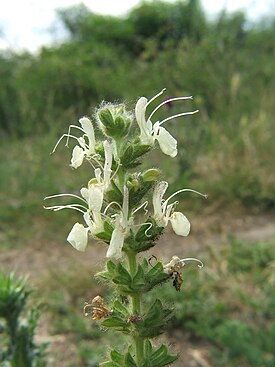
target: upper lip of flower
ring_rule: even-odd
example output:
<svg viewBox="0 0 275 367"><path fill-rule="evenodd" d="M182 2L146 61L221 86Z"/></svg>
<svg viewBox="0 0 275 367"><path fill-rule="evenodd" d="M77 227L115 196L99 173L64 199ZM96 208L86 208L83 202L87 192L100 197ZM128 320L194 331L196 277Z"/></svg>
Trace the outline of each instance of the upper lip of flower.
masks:
<svg viewBox="0 0 275 367"><path fill-rule="evenodd" d="M109 246L107 252L106 257L109 258L119 259L122 255L122 250L125 238L127 236L129 223L128 217L129 213L129 194L128 190L126 186L124 186L123 204L120 213L116 215L115 228L112 234Z"/></svg>

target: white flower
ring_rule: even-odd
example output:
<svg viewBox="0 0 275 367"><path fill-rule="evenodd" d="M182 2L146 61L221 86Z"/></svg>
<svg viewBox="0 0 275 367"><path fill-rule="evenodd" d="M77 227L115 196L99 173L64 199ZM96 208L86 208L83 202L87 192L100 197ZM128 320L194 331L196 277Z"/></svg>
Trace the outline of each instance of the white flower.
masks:
<svg viewBox="0 0 275 367"><path fill-rule="evenodd" d="M129 220L128 222L129 202L129 195L128 190L126 186L124 186L124 191L123 206L121 211L116 217L115 224L115 228L112 234L110 243L107 252L106 257L108 258L112 258L117 260L121 258L122 256L122 250L125 238L128 232Z"/></svg>
<svg viewBox="0 0 275 367"><path fill-rule="evenodd" d="M79 119L81 127L74 125L70 125L69 128L68 133L62 135L56 144L52 152L54 153L61 140L65 137L67 137L66 146L68 146L69 138L76 139L79 145L75 146L72 153L71 163L70 165L75 169L79 167L83 162L84 158L90 159L95 153L95 145L96 141L95 140L94 129L91 121L87 117L83 117ZM70 134L71 127L77 129L84 133L80 138Z"/></svg>
<svg viewBox="0 0 275 367"><path fill-rule="evenodd" d="M91 184L86 188L82 188L80 191L82 197L72 194L60 194L49 196L44 199L48 199L65 196L74 197L85 203L85 206L81 204L77 204L59 205L46 207L44 208L56 211L67 209L71 209L79 211L83 214L83 218L87 226L86 228L81 224L75 223L67 238L68 242L75 248L80 251L84 251L87 245L88 239L88 232L95 236L98 233L103 230L103 222L101 212L103 201L103 186L99 186L96 184Z"/></svg>
<svg viewBox="0 0 275 367"><path fill-rule="evenodd" d="M82 224L78 223L75 223L67 238L67 240L76 250L81 251L85 251L88 241L88 234L89 228L85 228Z"/></svg>
<svg viewBox="0 0 275 367"><path fill-rule="evenodd" d="M184 189L180 190L173 194L167 199L164 202L163 197L168 187L168 183L164 181L160 181L155 187L153 194L153 200L154 214L153 216L155 220L157 225L161 227L166 227L170 220L174 232L178 235L184 236L188 236L191 227L190 223L186 217L183 213L174 211L174 208L177 202L171 203L173 204L168 204L169 200L173 197L181 192L190 191L196 193L205 197L208 197L194 190L190 189Z"/></svg>
<svg viewBox="0 0 275 367"><path fill-rule="evenodd" d="M157 106L146 120L146 108L152 101L163 93L165 89L159 93L155 96L148 102L147 98L143 97L139 98L136 105L135 110L136 119L140 129L140 139L142 144L153 146L155 140L157 140L161 149L163 153L175 158L177 154L177 142L175 138L164 128L161 125L165 122L174 118L195 113L199 111L186 112L174 115L167 118L159 122L159 120L153 124L151 120L155 112L161 107L165 104L173 101L187 99L192 99L192 96L184 97L180 97L168 99Z"/></svg>

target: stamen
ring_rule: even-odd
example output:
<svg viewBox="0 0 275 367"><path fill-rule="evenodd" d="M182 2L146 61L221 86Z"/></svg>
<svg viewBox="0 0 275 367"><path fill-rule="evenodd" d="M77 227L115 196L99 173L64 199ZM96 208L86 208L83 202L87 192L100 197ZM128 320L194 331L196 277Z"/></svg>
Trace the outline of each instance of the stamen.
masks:
<svg viewBox="0 0 275 367"><path fill-rule="evenodd" d="M194 261L199 263L198 266L199 268L203 268L204 264L202 263L203 262L195 258L183 258L185 259L181 259L180 261L182 264L182 266L184 266L186 261Z"/></svg>
<svg viewBox="0 0 275 367"><path fill-rule="evenodd" d="M132 214L134 214L141 209L144 208L145 214L145 216L148 212L148 210L146 209L148 205L148 201L145 201L144 203L139 206L139 207L134 210Z"/></svg>
<svg viewBox="0 0 275 367"><path fill-rule="evenodd" d="M166 91L166 88L165 88L160 91L162 92L160 92L150 99L148 103L147 101L147 106L152 102Z"/></svg>
<svg viewBox="0 0 275 367"><path fill-rule="evenodd" d="M120 161L115 163L117 163L117 165L116 169L110 179L110 181L112 181L116 175L118 171L121 166L121 165Z"/></svg>
<svg viewBox="0 0 275 367"><path fill-rule="evenodd" d="M103 213L103 215L106 215L107 212L110 207L114 204L118 206L121 211L122 211L122 208L120 204L114 201L113 201L109 203L106 207Z"/></svg>
<svg viewBox="0 0 275 367"><path fill-rule="evenodd" d="M66 197L64 196L74 197L84 202L85 203L87 202L84 199L77 195L73 194L56 194L54 195L48 196L43 199L45 200L58 197Z"/></svg>
<svg viewBox="0 0 275 367"><path fill-rule="evenodd" d="M69 141L69 137L72 126L73 127L83 132L84 133L86 132L80 127L76 125L70 125L68 129L68 135L65 146L68 147L69 147L68 143Z"/></svg>
<svg viewBox="0 0 275 367"><path fill-rule="evenodd" d="M92 312L93 305L86 302L85 303L83 310L84 316L88 316ZM91 311L87 312L86 311L87 308L90 308L91 310Z"/></svg>
<svg viewBox="0 0 275 367"><path fill-rule="evenodd" d="M193 99L193 97L191 96L187 96L185 97L177 97L168 99L159 104L151 113L148 119L149 120L151 120L152 117L157 110L167 103L179 100Z"/></svg>
<svg viewBox="0 0 275 367"><path fill-rule="evenodd" d="M209 197L208 196L207 194L203 194L195 190L191 189L182 189L180 190L179 190L174 193L168 197L162 205L164 206L162 207L166 207L167 204L169 200L178 194L182 192L192 192L204 197L205 198Z"/></svg>
<svg viewBox="0 0 275 367"><path fill-rule="evenodd" d="M168 121L174 118L175 118L187 115L191 115L196 113L200 111L198 110L194 110L196 111L186 112L180 113L169 117L165 119L160 122L159 121L159 126L163 124L163 123Z"/></svg>
<svg viewBox="0 0 275 367"><path fill-rule="evenodd" d="M123 199L123 207L122 205L124 220L128 220L129 204L129 193L128 189L125 184L124 186Z"/></svg>
<svg viewBox="0 0 275 367"><path fill-rule="evenodd" d="M72 135L67 134L63 134L59 139L55 146L54 146L53 150L50 154L52 155L55 151L57 147L63 138L67 136L68 137L74 138L74 139L78 140L78 138Z"/></svg>
<svg viewBox="0 0 275 367"><path fill-rule="evenodd" d="M84 206L76 204L73 204L69 205L59 206L55 206L45 207L45 206L42 208L49 210L57 211L65 209L72 209L81 212L83 214L85 214L87 212L87 208L84 207ZM81 209L80 208L86 209L85 210L85 211Z"/></svg>
<svg viewBox="0 0 275 367"><path fill-rule="evenodd" d="M150 222L146 222L142 224L141 223L140 227L145 225L149 225L147 229L146 229L144 233L145 233L146 237L150 237L150 235L148 235L148 231L153 227L153 224Z"/></svg>
<svg viewBox="0 0 275 367"><path fill-rule="evenodd" d="M101 158L102 157L98 154L96 154L90 158L92 159L98 164L102 171L104 170L104 169L102 165L97 158L97 157ZM96 168L92 165L94 169Z"/></svg>

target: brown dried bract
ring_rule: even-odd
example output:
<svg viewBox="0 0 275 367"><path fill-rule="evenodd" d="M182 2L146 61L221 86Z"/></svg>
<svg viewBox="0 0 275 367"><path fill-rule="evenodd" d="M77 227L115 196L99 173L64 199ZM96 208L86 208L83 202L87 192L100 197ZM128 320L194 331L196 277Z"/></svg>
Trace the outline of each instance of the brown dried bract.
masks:
<svg viewBox="0 0 275 367"><path fill-rule="evenodd" d="M172 276L173 281L173 285L177 291L180 291L183 280L180 271L182 269L183 265L179 257L175 256L173 256L171 261L167 264L164 267L164 272Z"/></svg>
<svg viewBox="0 0 275 367"><path fill-rule="evenodd" d="M104 300L101 296L97 296L90 302L92 303L87 303L86 301L84 308L84 315L87 316L90 314L91 314L93 320L101 320L101 319L106 317L109 315L109 311L104 305ZM87 309L90 309L88 312Z"/></svg>
<svg viewBox="0 0 275 367"><path fill-rule="evenodd" d="M182 278L182 274L179 272L174 272L172 276L173 278L173 285L177 291L180 291L183 280Z"/></svg>
<svg viewBox="0 0 275 367"><path fill-rule="evenodd" d="M128 323L132 323L134 324L139 323L137 322L141 320L141 317L139 315L133 314L132 316L131 314L127 321Z"/></svg>

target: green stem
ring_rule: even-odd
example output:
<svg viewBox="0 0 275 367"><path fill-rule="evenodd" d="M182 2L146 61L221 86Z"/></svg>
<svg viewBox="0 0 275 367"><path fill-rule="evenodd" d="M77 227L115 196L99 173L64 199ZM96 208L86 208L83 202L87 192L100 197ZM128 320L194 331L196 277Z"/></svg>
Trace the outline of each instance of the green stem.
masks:
<svg viewBox="0 0 275 367"><path fill-rule="evenodd" d="M137 336L133 336L134 342L135 342L136 358L137 365L139 366L143 359L144 355L144 339ZM140 315L141 313L141 293L137 293L131 296L132 300L132 313L135 315ZM130 273L132 277L136 274L137 268L136 254L134 253L129 253L127 254L128 258L129 266Z"/></svg>

